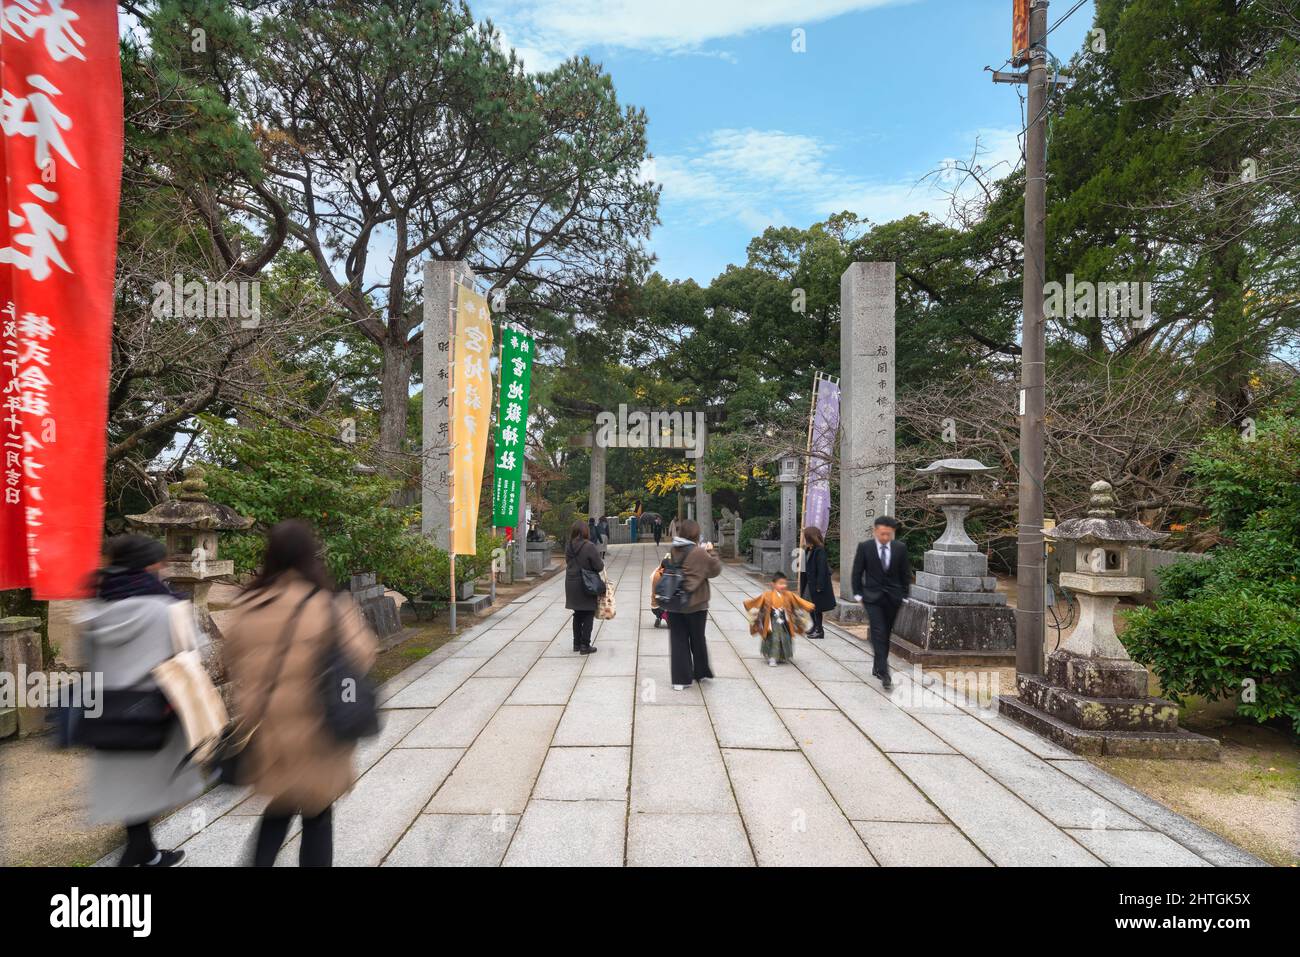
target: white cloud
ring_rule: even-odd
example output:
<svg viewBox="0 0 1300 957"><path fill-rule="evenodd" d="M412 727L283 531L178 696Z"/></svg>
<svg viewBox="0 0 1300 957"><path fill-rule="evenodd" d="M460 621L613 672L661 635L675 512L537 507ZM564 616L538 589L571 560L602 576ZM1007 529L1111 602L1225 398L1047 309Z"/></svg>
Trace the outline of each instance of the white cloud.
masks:
<svg viewBox="0 0 1300 957"><path fill-rule="evenodd" d="M912 0L802 0L797 4L784 0L546 0L488 0L475 8L490 17L520 52L530 70L543 69L592 46L607 46L670 54L697 53L705 43L769 28L807 26L848 13L907 2Z"/></svg>
<svg viewBox="0 0 1300 957"><path fill-rule="evenodd" d="M817 137L777 130L722 129L711 132L697 149L655 157L644 165L643 175L663 186L663 206L672 209L672 219L703 226L731 220L756 233L769 225L804 225L846 209L878 223L925 211L941 219L948 212L948 199L934 182L920 180L929 169L891 180L874 180L846 171L834 162L834 146ZM981 148L990 150L979 159L986 168L1002 159L1019 159L1015 130L990 129L969 134L972 149L978 137ZM1002 166L994 174L1005 175L1012 167ZM936 168L944 161L937 158L932 166Z"/></svg>

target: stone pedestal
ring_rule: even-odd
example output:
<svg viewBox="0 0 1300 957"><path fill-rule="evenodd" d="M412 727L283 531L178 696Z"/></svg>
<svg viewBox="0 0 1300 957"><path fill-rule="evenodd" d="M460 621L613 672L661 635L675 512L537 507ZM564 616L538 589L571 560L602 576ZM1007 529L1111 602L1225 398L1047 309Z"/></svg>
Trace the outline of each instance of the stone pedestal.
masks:
<svg viewBox="0 0 1300 957"><path fill-rule="evenodd" d="M942 507L947 523L944 532L923 556L923 571L916 574L916 580L896 619L891 636L891 648L904 659L924 665L983 666L1014 665L1016 637L1014 612L1007 606L1005 596L995 591L996 579L988 574L987 558L965 532L965 520L972 506L983 500L981 495L965 490L969 474L986 468L970 460L943 460L922 471L936 471L942 476L940 492L927 497Z"/></svg>
<svg viewBox="0 0 1300 957"><path fill-rule="evenodd" d="M999 697L999 712L1076 753L1094 755L1219 759L1219 741L1178 728L1178 706L1169 701L1148 695L1148 670L1130 660L1081 656L1063 648L1048 656L1045 675L1017 675L1018 698Z"/></svg>
<svg viewBox="0 0 1300 957"><path fill-rule="evenodd" d="M6 685L4 697L0 697L0 739L14 734L25 735L44 729L44 709L27 707L28 676L43 671L43 659L39 632L41 620L35 617L10 617L0 619L0 672Z"/></svg>

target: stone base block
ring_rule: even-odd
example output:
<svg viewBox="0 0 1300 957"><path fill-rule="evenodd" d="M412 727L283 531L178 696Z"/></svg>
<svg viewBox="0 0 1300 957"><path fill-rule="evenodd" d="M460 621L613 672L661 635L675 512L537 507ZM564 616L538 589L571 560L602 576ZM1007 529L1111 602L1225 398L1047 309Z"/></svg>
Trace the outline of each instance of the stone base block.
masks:
<svg viewBox="0 0 1300 957"><path fill-rule="evenodd" d="M472 598L456 601L457 615L474 614L479 614L491 605L491 600L489 595L485 594L475 594Z"/></svg>
<svg viewBox="0 0 1300 957"><path fill-rule="evenodd" d="M11 708L0 709L0 740L18 733L18 714L17 709Z"/></svg>
<svg viewBox="0 0 1300 957"><path fill-rule="evenodd" d="M1178 728L1178 707L1171 702L1156 697L1095 697L1078 694L1039 676L1019 675L1016 680L1020 699L1040 711L1055 716L1071 726L1083 730L1107 730L1176 732Z"/></svg>
<svg viewBox="0 0 1300 957"><path fill-rule="evenodd" d="M401 629L401 625L395 600L387 595L360 602L360 609L368 624L380 639L388 637Z"/></svg>
<svg viewBox="0 0 1300 957"><path fill-rule="evenodd" d="M911 598L924 603L941 606L1006 606L1006 596L1000 593L990 592L940 591L914 584L910 591Z"/></svg>
<svg viewBox="0 0 1300 957"><path fill-rule="evenodd" d="M1014 664L1016 637L1014 611L1005 607L958 605L937 605L908 598L900 609L891 634L891 644L904 659L924 664L935 664L1000 666Z"/></svg>
<svg viewBox="0 0 1300 957"><path fill-rule="evenodd" d="M858 623L864 622L868 619L862 603L848 599L839 598L835 616L840 621Z"/></svg>
<svg viewBox="0 0 1300 957"><path fill-rule="evenodd" d="M952 552L931 550L924 553L922 566L925 572L937 576L964 577L982 577L988 574L988 560L984 554L977 552Z"/></svg>
<svg viewBox="0 0 1300 957"><path fill-rule="evenodd" d="M1181 759L1218 760L1220 748L1219 741L1183 730L1174 732L1091 730L1076 728L1020 699L1004 696L999 698L999 713L1078 754Z"/></svg>
<svg viewBox="0 0 1300 957"><path fill-rule="evenodd" d="M928 571L917 572L915 584L933 591L946 592L980 592L993 593L996 588L996 578L992 576L950 576L933 574Z"/></svg>
<svg viewBox="0 0 1300 957"><path fill-rule="evenodd" d="M1046 677L1049 682L1077 695L1099 698L1121 698L1140 699L1148 695L1148 671L1133 661L1086 657L1066 651L1055 651L1047 657Z"/></svg>

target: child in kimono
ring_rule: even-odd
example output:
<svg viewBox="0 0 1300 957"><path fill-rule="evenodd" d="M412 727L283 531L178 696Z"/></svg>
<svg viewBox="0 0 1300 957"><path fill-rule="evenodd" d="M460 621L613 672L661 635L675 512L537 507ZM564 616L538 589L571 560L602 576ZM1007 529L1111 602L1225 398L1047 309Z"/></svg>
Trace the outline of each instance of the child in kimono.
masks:
<svg viewBox="0 0 1300 957"><path fill-rule="evenodd" d="M811 620L808 613L816 606L788 590L788 581L785 575L779 572L772 577L771 587L760 595L743 603L751 622L750 632L761 637L760 652L772 667L793 659L793 636L805 633Z"/></svg>

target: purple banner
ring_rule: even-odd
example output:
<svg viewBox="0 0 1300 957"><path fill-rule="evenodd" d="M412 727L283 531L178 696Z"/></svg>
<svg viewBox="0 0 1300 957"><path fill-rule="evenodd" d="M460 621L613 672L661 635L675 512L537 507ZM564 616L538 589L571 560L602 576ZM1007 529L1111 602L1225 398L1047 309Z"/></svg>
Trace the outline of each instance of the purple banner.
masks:
<svg viewBox="0 0 1300 957"><path fill-rule="evenodd" d="M840 384L829 378L818 377L815 382L815 392L812 429L810 439L807 483L804 506L803 526L817 526L824 534L828 531L831 505L830 484L832 460L840 422Z"/></svg>

